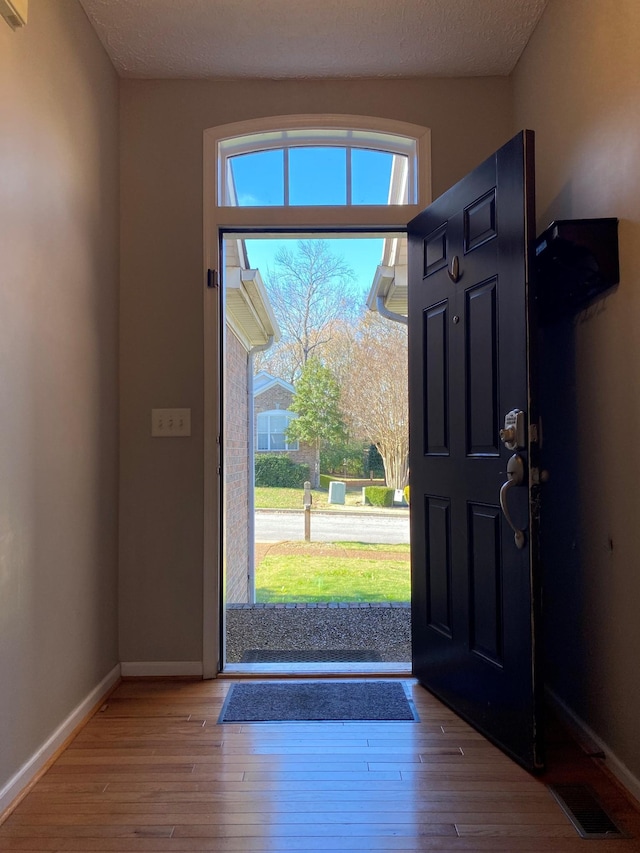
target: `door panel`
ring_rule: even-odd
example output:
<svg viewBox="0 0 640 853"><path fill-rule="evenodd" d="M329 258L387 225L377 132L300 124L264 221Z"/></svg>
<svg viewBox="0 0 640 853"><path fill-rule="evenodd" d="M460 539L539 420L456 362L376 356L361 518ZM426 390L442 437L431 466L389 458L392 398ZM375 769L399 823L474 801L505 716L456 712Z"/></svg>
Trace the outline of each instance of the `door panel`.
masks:
<svg viewBox="0 0 640 853"><path fill-rule="evenodd" d="M426 455L447 455L449 450L448 371L448 326L449 320L448 303L444 302L434 305L424 313L425 386L426 412L424 445Z"/></svg>
<svg viewBox="0 0 640 853"><path fill-rule="evenodd" d="M466 290L465 295L465 374L466 404L465 408L467 448L467 456L499 455L499 436L497 402L498 393L498 373L496 340L497 320L497 279L493 279Z"/></svg>
<svg viewBox="0 0 640 853"><path fill-rule="evenodd" d="M428 533L427 573L429 586L427 601L428 605L427 619L429 626L451 638L451 574L450 555L451 551L450 536L450 502L431 496L426 496L426 526Z"/></svg>
<svg viewBox="0 0 640 853"><path fill-rule="evenodd" d="M516 526L525 530L524 548L518 548L500 506L500 489L507 479L507 462L512 454L499 439L504 415L515 408L525 412L529 424L537 424L534 359L529 343L535 338L535 295L528 277L530 249L534 242L533 177L533 134L527 130L512 140L419 215L409 224L409 336L414 674L426 686L529 769L542 766L536 619L539 599L537 560L537 446L526 429L526 446L518 450L526 473L525 484L508 489L508 509Z"/></svg>
<svg viewBox="0 0 640 853"><path fill-rule="evenodd" d="M469 504L469 571L471 592L469 634L471 651L484 657L502 667L503 659L502 568L500 554L500 512L498 508L476 504Z"/></svg>

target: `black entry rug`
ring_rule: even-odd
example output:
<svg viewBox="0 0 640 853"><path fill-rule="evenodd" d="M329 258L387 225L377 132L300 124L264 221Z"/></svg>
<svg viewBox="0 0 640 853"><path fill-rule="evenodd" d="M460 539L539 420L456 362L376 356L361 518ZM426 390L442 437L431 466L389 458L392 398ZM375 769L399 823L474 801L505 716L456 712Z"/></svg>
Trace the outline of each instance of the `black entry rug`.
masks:
<svg viewBox="0 0 640 853"><path fill-rule="evenodd" d="M336 721L414 721L418 718L401 683L380 681L336 682L316 681L285 683L264 682L247 684L235 684L231 686L219 718L218 723L245 722Z"/></svg>

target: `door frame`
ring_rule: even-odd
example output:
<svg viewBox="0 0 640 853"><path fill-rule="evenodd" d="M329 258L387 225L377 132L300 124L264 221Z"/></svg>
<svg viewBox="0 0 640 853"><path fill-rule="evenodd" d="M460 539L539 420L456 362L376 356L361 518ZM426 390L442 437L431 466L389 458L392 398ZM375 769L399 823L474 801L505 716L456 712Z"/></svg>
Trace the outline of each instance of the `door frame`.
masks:
<svg viewBox="0 0 640 853"><path fill-rule="evenodd" d="M221 669L222 591L222 430L222 392L221 331L224 314L220 287L215 285L215 278L220 279L222 252L221 240L224 231L265 232L284 231L288 232L354 230L405 230L407 223L431 202L431 149L429 128L382 118L344 115L307 115L273 117L230 124L206 129L203 136L203 269L204 375L203 504L203 554L202 661L204 679L215 678ZM253 133L304 128L335 128L404 135L416 141L417 195L416 204L336 207L230 207L219 204L219 144L222 140ZM216 271L210 278L209 270Z"/></svg>

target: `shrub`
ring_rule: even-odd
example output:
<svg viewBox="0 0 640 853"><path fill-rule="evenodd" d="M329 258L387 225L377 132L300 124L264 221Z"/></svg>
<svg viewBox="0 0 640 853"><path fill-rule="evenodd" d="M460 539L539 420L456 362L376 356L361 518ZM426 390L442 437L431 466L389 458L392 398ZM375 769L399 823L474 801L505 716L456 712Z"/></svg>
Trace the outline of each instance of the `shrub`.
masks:
<svg viewBox="0 0 640 853"><path fill-rule="evenodd" d="M328 490L330 482L335 479L327 474L319 474L319 488L321 489Z"/></svg>
<svg viewBox="0 0 640 853"><path fill-rule="evenodd" d="M373 470L373 476L377 478L385 478L385 472L382 458L377 448L374 444L371 444L368 451L367 468L365 472L365 476L369 476L369 472Z"/></svg>
<svg viewBox="0 0 640 853"><path fill-rule="evenodd" d="M325 473L334 474L344 477L353 477L358 478L363 476L364 447L358 443L351 443L344 445L331 445L320 450L320 470ZM369 471L365 470L364 476L368 476Z"/></svg>
<svg viewBox="0 0 640 853"><path fill-rule="evenodd" d="M393 503L395 490L384 486L368 486L363 488L363 493L367 502L374 506L392 507Z"/></svg>
<svg viewBox="0 0 640 853"><path fill-rule="evenodd" d="M303 464L298 464L292 461L288 456L272 454L260 455L255 456L255 486L265 487L303 488L304 482L310 479L309 465Z"/></svg>

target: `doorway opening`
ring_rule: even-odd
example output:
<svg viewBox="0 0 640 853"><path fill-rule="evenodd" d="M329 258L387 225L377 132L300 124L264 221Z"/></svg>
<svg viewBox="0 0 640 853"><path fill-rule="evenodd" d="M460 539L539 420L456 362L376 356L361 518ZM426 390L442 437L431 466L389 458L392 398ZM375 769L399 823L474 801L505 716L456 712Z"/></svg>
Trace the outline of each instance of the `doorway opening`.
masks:
<svg viewBox="0 0 640 853"><path fill-rule="evenodd" d="M203 196L204 270L208 271L204 297L204 455L206 475L204 479L203 592L203 674L213 678L225 665L225 608L211 605L227 600L224 527L227 515L223 441L229 430L223 410L225 307L218 279L225 279L225 238L241 240L260 234L295 234L300 238L338 232L375 236L406 232L406 224L431 201L430 132L426 127L370 116L308 114L266 117L209 128L204 132L203 171ZM386 309L395 292L382 269L378 281L380 302ZM266 422L267 432L279 423Z"/></svg>
<svg viewBox="0 0 640 853"><path fill-rule="evenodd" d="M227 232L223 234L221 338L223 374L222 454L223 671L230 673L408 673L411 665L408 456L406 297L406 237L398 232Z"/></svg>

